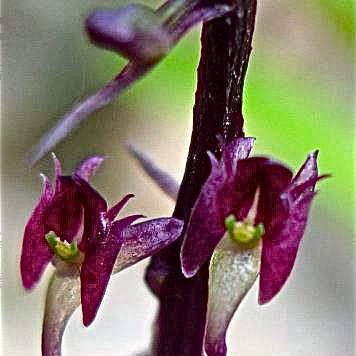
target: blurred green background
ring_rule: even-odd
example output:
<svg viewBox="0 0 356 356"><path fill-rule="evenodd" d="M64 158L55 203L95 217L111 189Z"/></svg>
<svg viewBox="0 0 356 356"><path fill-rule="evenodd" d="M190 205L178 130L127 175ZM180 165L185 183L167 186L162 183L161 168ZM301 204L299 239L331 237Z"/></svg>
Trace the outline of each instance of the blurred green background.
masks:
<svg viewBox="0 0 356 356"><path fill-rule="evenodd" d="M320 173L331 173L333 177L318 184L320 191L312 208L311 217L293 274L281 293L272 303L263 307L257 305L255 288L246 298L230 329L230 355L297 356L301 355L350 356L354 353L354 145L355 93L354 2L350 0L274 0L259 1L253 51L247 76L244 103L247 135L258 137L255 153L274 157L297 169L311 150L320 149ZM23 292L20 282L18 265L23 227L41 191L39 172L51 172L50 157L44 159L30 171L26 165L26 157L32 147L49 128L77 101L94 91L113 77L125 62L113 54L93 47L86 39L82 23L87 13L95 7L112 7L125 2L84 0L69 1L14 0L3 3L5 36L3 61L5 68L3 83L2 158L2 290L3 355L40 355L40 330L46 281L42 280L40 287L30 294ZM112 203L129 191L137 194L125 212L140 212L153 217L170 215L174 205L141 172L122 146L125 141L132 141L148 152L179 181L182 177L190 135L199 50L199 28L184 39L156 69L112 104L95 115L55 149L68 174L78 160L91 153L105 153L108 157L94 180L95 187ZM80 312L72 319L64 337L64 355L129 355L148 346L156 302L141 282L146 261L113 278L96 322L88 330L80 325Z"/></svg>

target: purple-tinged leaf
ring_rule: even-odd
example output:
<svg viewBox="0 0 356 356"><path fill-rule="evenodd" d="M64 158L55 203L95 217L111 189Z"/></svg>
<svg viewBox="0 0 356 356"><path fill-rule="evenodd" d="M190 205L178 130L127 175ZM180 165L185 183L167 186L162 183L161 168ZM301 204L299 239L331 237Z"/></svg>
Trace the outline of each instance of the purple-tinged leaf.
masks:
<svg viewBox="0 0 356 356"><path fill-rule="evenodd" d="M111 208L108 211L105 215L105 218L110 222L114 221L114 220L119 213L129 200L130 199L134 197L134 194L128 194L123 198Z"/></svg>
<svg viewBox="0 0 356 356"><path fill-rule="evenodd" d="M261 246L259 245L251 249L240 249L226 234L217 246L210 261L209 278L209 292L207 318L207 324L205 338L205 350L208 356L225 356L227 351L225 340L228 326L236 310L245 296L252 286L258 276L259 270L261 251Z"/></svg>
<svg viewBox="0 0 356 356"><path fill-rule="evenodd" d="M135 145L129 144L127 147L130 154L135 158L136 158L139 163L143 169L147 174L158 186L158 187L172 199L175 201L177 198L179 189L179 185L174 178L173 178L166 172L159 168L149 156L145 153L136 147Z"/></svg>
<svg viewBox="0 0 356 356"><path fill-rule="evenodd" d="M79 164L74 171L74 175L75 174L79 176L83 179L87 181L88 181L93 177L97 170L105 159L105 156L101 155L94 155L86 158L81 162Z"/></svg>
<svg viewBox="0 0 356 356"><path fill-rule="evenodd" d="M61 343L64 330L69 319L75 310L80 304L80 291L79 266L62 263L62 268L57 268L52 277L47 291L45 309L42 332L42 356L61 356Z"/></svg>
<svg viewBox="0 0 356 356"><path fill-rule="evenodd" d="M44 237L47 231L43 222L43 217L44 211L52 199L53 194L53 190L48 178L44 175L42 175L43 183L43 188L41 196L28 221L25 227L20 265L23 286L27 289L31 289L37 283L45 268L51 259L53 255Z"/></svg>
<svg viewBox="0 0 356 356"><path fill-rule="evenodd" d="M164 247L175 241L181 234L183 227L183 222L173 218L158 218L133 225L124 231L124 243L115 263L114 270L114 274L138 262L147 257L151 256L156 253Z"/></svg>
<svg viewBox="0 0 356 356"><path fill-rule="evenodd" d="M307 221L310 205L315 193L307 190L295 203L290 209L289 216L282 230L275 232L275 236L273 229L270 233L268 230L263 238L263 244L261 262L260 284L259 291L259 304L264 304L270 301L282 288L289 276L293 268L301 239L302 239Z"/></svg>

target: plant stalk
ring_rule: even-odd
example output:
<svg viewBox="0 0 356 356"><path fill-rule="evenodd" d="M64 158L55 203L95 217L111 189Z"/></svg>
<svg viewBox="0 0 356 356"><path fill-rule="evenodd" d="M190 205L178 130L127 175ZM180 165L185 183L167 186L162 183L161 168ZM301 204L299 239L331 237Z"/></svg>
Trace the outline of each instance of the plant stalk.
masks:
<svg viewBox="0 0 356 356"><path fill-rule="evenodd" d="M256 0L240 0L236 10L220 18L212 20L203 25L201 40L201 57L198 69L198 80L193 113L193 128L185 172L181 185L173 217L184 220L187 226L193 206L210 171L210 164L207 154L208 149L220 159L222 147L221 141L228 143L234 138L244 136L243 125L244 121L242 111L243 86L249 59L256 12ZM180 249L184 233L179 239L152 258L146 272L146 280L150 288L159 300L159 309L154 328L151 356L202 356L208 292L208 263L206 263L194 277L187 279L182 275L180 261Z"/></svg>

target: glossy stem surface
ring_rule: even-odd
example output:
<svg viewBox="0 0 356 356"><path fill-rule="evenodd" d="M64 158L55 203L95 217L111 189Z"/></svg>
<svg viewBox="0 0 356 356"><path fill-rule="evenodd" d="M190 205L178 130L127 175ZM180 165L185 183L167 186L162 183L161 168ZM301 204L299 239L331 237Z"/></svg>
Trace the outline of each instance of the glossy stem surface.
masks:
<svg viewBox="0 0 356 356"><path fill-rule="evenodd" d="M204 183L210 172L210 165L207 154L208 149L220 158L221 152L220 140L229 143L234 137L244 137L242 107L243 86L250 53L256 10L256 0L240 0L236 10L229 14L204 24L201 37L201 57L198 69L198 80L193 117L193 129L186 167L173 216L188 222L194 204ZM208 267L207 263L194 277L187 279L182 275L179 256L183 233L179 239L152 258L146 273L147 283L159 300L159 311L155 322L151 356L202 356L208 292Z"/></svg>

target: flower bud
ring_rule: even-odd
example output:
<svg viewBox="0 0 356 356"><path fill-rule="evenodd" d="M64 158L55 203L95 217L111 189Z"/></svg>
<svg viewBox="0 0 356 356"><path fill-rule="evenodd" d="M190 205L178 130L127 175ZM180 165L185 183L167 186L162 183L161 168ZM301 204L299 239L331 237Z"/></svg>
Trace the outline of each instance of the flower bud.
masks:
<svg viewBox="0 0 356 356"><path fill-rule="evenodd" d="M115 9L99 9L90 14L86 20L86 30L91 41L98 46L112 50L129 59L135 62L143 62L148 63L156 61L167 53L172 45L172 40L170 35L162 24L163 22L157 14L150 8L146 6L138 4L132 4Z"/></svg>

